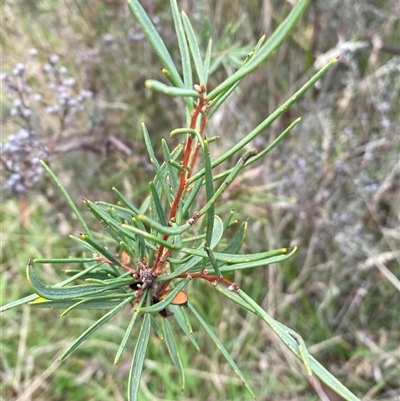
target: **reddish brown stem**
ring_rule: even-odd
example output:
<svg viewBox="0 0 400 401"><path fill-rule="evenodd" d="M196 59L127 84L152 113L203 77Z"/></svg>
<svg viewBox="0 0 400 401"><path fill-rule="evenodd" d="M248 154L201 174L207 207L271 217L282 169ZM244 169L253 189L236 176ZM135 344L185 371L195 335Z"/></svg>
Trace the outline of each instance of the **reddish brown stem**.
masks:
<svg viewBox="0 0 400 401"><path fill-rule="evenodd" d="M180 179L178 190L174 200L172 204L169 218L169 222L175 218L177 210L183 194L187 180L187 175L188 167L192 150L193 140L192 136L188 136L185 147L183 160L182 164L183 170L181 174ZM167 251L163 256L164 246L160 246L158 249L153 270L153 275L158 276L164 264L168 257L171 253L171 251ZM196 108L192 113L190 125L191 130L196 128L197 120L204 106L206 100L205 97L201 97ZM201 127L201 132L204 132L205 125L207 120L203 117ZM167 240L169 235L164 235L162 240ZM202 91L205 92L205 86Z"/></svg>

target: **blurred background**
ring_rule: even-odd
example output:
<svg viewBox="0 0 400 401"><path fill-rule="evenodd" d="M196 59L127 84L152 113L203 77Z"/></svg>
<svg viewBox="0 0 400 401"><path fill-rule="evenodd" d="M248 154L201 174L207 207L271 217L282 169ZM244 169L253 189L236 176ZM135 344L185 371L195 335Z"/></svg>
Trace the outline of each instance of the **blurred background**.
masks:
<svg viewBox="0 0 400 401"><path fill-rule="evenodd" d="M212 150L215 158L252 130L329 60L341 54L340 62L318 84L250 145L262 150L299 116L303 122L259 164L248 170L232 186L216 212L223 215L234 209L237 220L248 220L248 235L243 253L297 245L300 251L286 263L239 274L233 279L273 316L303 336L313 356L363 400L398 400L400 396L399 304L400 134L400 3L395 0L315 0L282 46L240 86L208 124L208 136L220 135ZM114 201L110 188L115 186L137 205L141 205L153 173L141 138L140 121L145 121L159 155L161 137L176 145L179 138L169 139L169 132L185 123L182 105L175 100L146 90L143 82L149 78L162 80L161 66L124 1L7 0L2 3L1 116L1 305L32 293L23 271L29 258L65 257L80 251L67 235L80 233L80 227L62 196L39 167L39 157L47 160L91 224L97 226L81 205L81 199ZM132 311L127 309L93 335L66 362L56 362L61 351L104 313L100 311L75 311L60 320L58 310L35 309L27 306L1 314L1 399L6 401L125 400L130 356L135 344L135 332L118 366L111 365ZM258 400L318 400L308 384L304 368L277 340L266 325L229 303L205 284L196 283L190 287L190 302L200 309L252 385ZM205 50L209 36L214 39L214 56L221 61L209 83L210 90L238 67L264 33L268 37L290 11L294 0L183 0L177 2L190 18ZM205 333L194 332L202 350L198 353L183 335L180 344L186 369L186 389L182 395L177 373L168 356L165 344L153 335L143 372L141 392L142 400L247 400L250 396ZM179 56L168 1L142 0L143 5L176 60ZM64 278L61 268L44 266L43 276L48 284ZM336 394L327 393L331 400L341 400Z"/></svg>

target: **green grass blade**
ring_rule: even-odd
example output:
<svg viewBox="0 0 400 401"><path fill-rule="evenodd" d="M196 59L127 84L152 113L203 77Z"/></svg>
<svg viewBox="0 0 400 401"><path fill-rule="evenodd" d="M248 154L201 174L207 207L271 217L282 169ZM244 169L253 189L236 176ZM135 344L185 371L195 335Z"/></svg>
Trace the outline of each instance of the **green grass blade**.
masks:
<svg viewBox="0 0 400 401"><path fill-rule="evenodd" d="M59 358L60 361L64 359L68 356L96 330L110 319L117 313L126 305L130 303L134 299L133 295L122 302L116 307L110 311L101 318L94 324L78 337L62 354Z"/></svg>
<svg viewBox="0 0 400 401"><path fill-rule="evenodd" d="M150 337L151 325L151 317L149 314L145 314L139 335L136 344L133 355L131 368L129 373L128 386L128 401L138 401L138 396L140 384L140 380L143 369L144 360L148 345Z"/></svg>
<svg viewBox="0 0 400 401"><path fill-rule="evenodd" d="M81 224L86 234L91 237L92 235L89 228L86 223L83 217L77 208L72 199L65 188L57 177L47 164L42 160L41 159L40 163L50 176L53 181L62 193L64 196L68 204L76 216L78 220Z"/></svg>
<svg viewBox="0 0 400 401"><path fill-rule="evenodd" d="M222 163L234 155L260 134L263 130L269 126L282 114L305 94L307 90L314 86L316 82L324 76L336 63L338 59L334 59L324 67L309 80L292 96L285 102L274 112L268 117L244 138L235 145L226 153L218 158L212 163L212 167L214 168ZM204 175L205 173L204 169L203 169L194 175L189 179L188 184L192 183Z"/></svg>
<svg viewBox="0 0 400 401"><path fill-rule="evenodd" d="M175 338L174 333L173 333L168 319L162 319L162 325L164 334L166 341L167 347L171 358L173 362L177 368L180 379L181 385L181 390L184 391L185 385L185 376L183 367L181 359Z"/></svg>
<svg viewBox="0 0 400 401"><path fill-rule="evenodd" d="M238 367L229 354L229 353L225 348L203 318L190 303L188 306L189 308L201 325L205 330L221 352L227 361L233 369L237 375L242 381L249 392L253 398L256 398L249 384Z"/></svg>
<svg viewBox="0 0 400 401"><path fill-rule="evenodd" d="M164 42L158 33L152 22L138 0L128 0L128 4L131 10L135 16L137 20L141 26L145 34L152 46L155 51L159 57L163 65L168 71L171 80L175 86L180 87L185 87L180 76L170 55Z"/></svg>
<svg viewBox="0 0 400 401"><path fill-rule="evenodd" d="M189 19L186 14L182 11L182 19L183 25L189 45L192 57L193 62L195 67L198 78L198 84L202 84L206 85L205 77L204 73L203 64L197 39L194 31Z"/></svg>
<svg viewBox="0 0 400 401"><path fill-rule="evenodd" d="M300 0L292 10L288 16L279 26L276 30L260 49L256 56L251 58L251 60L233 74L208 94L208 100L211 101L221 93L224 92L237 82L241 80L254 70L274 52L289 34L309 4L310 0Z"/></svg>

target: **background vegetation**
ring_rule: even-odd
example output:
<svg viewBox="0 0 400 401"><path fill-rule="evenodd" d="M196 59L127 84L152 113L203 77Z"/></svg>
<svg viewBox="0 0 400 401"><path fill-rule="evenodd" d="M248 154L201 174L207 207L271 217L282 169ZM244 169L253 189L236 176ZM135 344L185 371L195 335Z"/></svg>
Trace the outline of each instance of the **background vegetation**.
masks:
<svg viewBox="0 0 400 401"><path fill-rule="evenodd" d="M304 119L297 129L266 158L233 185L219 212L233 209L249 222L247 249L254 252L285 246L299 245L299 251L289 262L233 278L272 315L301 334L315 357L364 400L395 400L400 396L399 363L399 209L400 9L397 1L315 1L284 45L230 99L209 124L209 135L221 135L220 146L226 148L257 124L310 76L313 70L341 52L341 62L319 85L278 121L259 140L269 142L300 114ZM142 144L139 123L144 120L156 143L181 124L182 109L172 100L145 90L144 79L160 77L158 62L123 1L7 1L2 4L2 71L10 76L18 63L23 63L29 83L33 125L43 143L51 150L51 165L78 203L80 198L111 200L111 184L139 205L153 173ZM57 311L24 307L1 314L1 395L4 400L123 400L130 357L127 352L115 368L111 364L131 311L115 317L61 365L56 356L102 312L76 311L59 320ZM67 235L80 230L57 191L44 177L22 195L10 183L11 176L3 164L1 204L1 304L32 293L23 271L30 257L66 256L77 252ZM190 302L207 309L208 319L256 391L259 400L316 400L297 361L279 346L267 327L250 315L236 309L202 284L190 287ZM207 338L196 332L201 354L182 339L187 373L186 391L182 396L176 373L159 341L155 336L144 366L142 389L143 400L244 400L249 395ZM291 8L290 2L225 0L186 1L180 2L205 41L213 35L217 51L230 55L231 63L221 65L217 74L221 79L240 63L262 34L270 34ZM2 157L15 157L9 146L28 121L12 111L17 107L8 83L3 80L2 115ZM54 79L46 65L68 69L62 73L72 79L68 101L84 91L93 94L63 121L48 107L60 106L60 95L55 92ZM167 1L142 1L166 42L178 54ZM45 272L47 282L60 280L64 273L47 265ZM129 348L133 349L136 340L133 334ZM39 53L33 59L32 47Z"/></svg>

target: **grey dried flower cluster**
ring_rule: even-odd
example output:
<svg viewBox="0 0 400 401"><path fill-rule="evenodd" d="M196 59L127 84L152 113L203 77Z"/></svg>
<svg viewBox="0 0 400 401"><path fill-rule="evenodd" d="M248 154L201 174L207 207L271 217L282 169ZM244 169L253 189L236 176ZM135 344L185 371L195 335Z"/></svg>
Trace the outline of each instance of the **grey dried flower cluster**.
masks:
<svg viewBox="0 0 400 401"><path fill-rule="evenodd" d="M66 67L60 65L60 57L54 54L48 57L48 62L42 65L46 85L40 85L40 89L34 89L30 83L35 81L28 73L30 67L29 62L38 55L37 49L30 49L24 63L18 62L10 72L2 72L0 77L7 96L11 103L10 114L20 128L6 137L6 141L0 145L0 161L7 178L3 181L7 189L14 195L20 194L32 189L39 183L42 176L41 158L45 158L54 151L55 147L60 140L64 139L66 130L75 126L78 120L78 114L85 110L86 102L94 96L91 91L84 89L76 90L77 85L75 79L69 75ZM57 128L49 128L50 121L46 114L51 116Z"/></svg>

